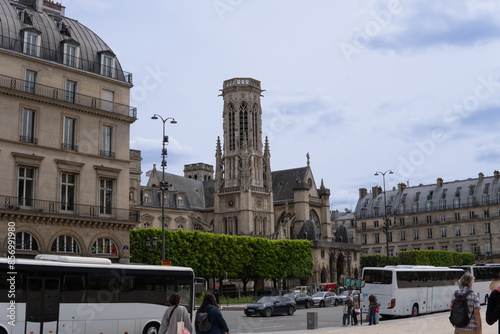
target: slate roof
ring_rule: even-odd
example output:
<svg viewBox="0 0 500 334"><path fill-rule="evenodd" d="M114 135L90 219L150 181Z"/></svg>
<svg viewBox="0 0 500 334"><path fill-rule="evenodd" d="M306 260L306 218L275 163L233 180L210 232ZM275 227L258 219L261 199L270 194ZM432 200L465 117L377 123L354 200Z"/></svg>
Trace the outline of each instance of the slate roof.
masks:
<svg viewBox="0 0 500 334"><path fill-rule="evenodd" d="M274 202L285 201L293 201L294 195L292 188L296 183L297 177L302 181L304 180L307 172L307 167L301 167L292 169L276 171L271 173L272 177L273 197Z"/></svg>
<svg viewBox="0 0 500 334"><path fill-rule="evenodd" d="M27 13L32 24L32 27L41 32L41 44L42 54L39 56L44 59L54 58L55 61L61 62L62 52L61 42L67 40L73 40L79 43L80 51L80 57L82 64L100 64L99 53L106 51L113 53L110 47L96 34L88 28L76 20L56 14L50 14L44 11L38 11L34 8L24 5L20 2L5 0L0 0L0 33L3 38L0 38L1 47L6 48L10 48L17 51L22 50L21 29L31 26L31 24L26 24L21 21L17 12L17 8ZM118 74L122 73L121 65L115 58L115 68ZM69 29L70 37L66 36L61 33L63 25ZM9 44L15 40L15 47ZM117 78L123 81L123 77ZM91 71L98 71L98 68Z"/></svg>
<svg viewBox="0 0 500 334"><path fill-rule="evenodd" d="M206 181L197 180L169 173L165 173L165 179L169 185L169 201L168 205L169 209L176 208L175 195L181 192L185 194L184 205L183 209L189 209L193 208L200 209L213 209L214 205L214 180ZM152 193L151 204L153 206L160 206L161 190L155 187L151 188ZM161 172L159 174L161 178Z"/></svg>
<svg viewBox="0 0 500 334"><path fill-rule="evenodd" d="M389 189L386 193L387 206L392 208L394 214L416 213L420 212L469 207L483 205L484 196L489 196L490 203L498 203L500 196L500 183L498 178L492 177L477 178L448 182L443 182L442 186L438 186L438 183L427 185L422 185L411 187L407 187L402 191ZM356 208L356 217L362 218L361 212L363 209L366 213L364 217L374 217L374 207L379 207L379 216L384 216L384 204L383 191L374 198L371 193L358 200ZM431 205L431 209L426 211L426 205L427 201Z"/></svg>
<svg viewBox="0 0 500 334"><path fill-rule="evenodd" d="M305 220L301 228L297 237L297 239L306 239L312 241L317 241L322 240L320 231L318 229L314 221L310 220Z"/></svg>

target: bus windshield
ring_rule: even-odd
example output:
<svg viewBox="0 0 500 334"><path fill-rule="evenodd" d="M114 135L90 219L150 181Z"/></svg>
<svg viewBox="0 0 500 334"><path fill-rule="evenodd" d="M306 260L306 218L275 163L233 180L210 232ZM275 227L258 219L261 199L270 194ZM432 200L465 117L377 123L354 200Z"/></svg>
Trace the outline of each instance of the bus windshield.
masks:
<svg viewBox="0 0 500 334"><path fill-rule="evenodd" d="M365 283L380 284L388 284L388 285L392 284L392 271L388 270L374 270L368 269L364 271L364 277Z"/></svg>

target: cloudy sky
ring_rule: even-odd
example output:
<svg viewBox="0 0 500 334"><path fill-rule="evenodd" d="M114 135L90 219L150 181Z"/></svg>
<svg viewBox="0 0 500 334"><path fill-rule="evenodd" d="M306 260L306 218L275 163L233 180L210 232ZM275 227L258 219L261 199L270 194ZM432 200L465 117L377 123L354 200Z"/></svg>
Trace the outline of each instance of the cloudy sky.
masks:
<svg viewBox="0 0 500 334"><path fill-rule="evenodd" d="M305 166L308 151L317 186L323 178L325 186L331 190L331 209L355 209L359 189L383 184L382 176L373 176L376 171L392 170L395 174L386 176L386 188L390 189L402 181L412 186L434 183L439 176L447 181L477 177L479 171L490 177L500 166L500 116L500 3L494 0L470 1L452 0L430 1L402 0L398 1L260 0L133 0L63 0L67 16L78 20L98 34L117 55L124 70L134 74L134 83L130 104L138 108L138 119L131 127L131 148L142 151L143 185L147 180L144 174L156 163L160 168L162 123L150 119L154 113L177 119L178 124L168 124L166 130L170 138L167 172L183 175L183 164L202 162L214 165L217 136L222 136L222 98L218 96L224 80L236 77L251 77L262 82L263 133L270 141L272 171Z"/></svg>

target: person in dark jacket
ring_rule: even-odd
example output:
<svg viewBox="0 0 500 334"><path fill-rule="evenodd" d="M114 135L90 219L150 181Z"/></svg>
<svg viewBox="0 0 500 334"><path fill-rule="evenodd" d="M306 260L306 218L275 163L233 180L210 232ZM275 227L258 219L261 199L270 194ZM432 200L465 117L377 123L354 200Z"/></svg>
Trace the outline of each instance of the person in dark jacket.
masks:
<svg viewBox="0 0 500 334"><path fill-rule="evenodd" d="M486 312L486 321L488 325L492 325L498 321L498 333L500 334L500 285L500 281L495 281L491 283L497 285L497 286L491 293L489 297Z"/></svg>
<svg viewBox="0 0 500 334"><path fill-rule="evenodd" d="M203 332L198 329L198 324L195 320L195 328L197 334L223 334L225 333L230 334L230 332L226 322L222 316L220 309L219 309L214 295L207 292L204 297L203 301L198 310L198 312L208 312L208 318L212 326L209 331Z"/></svg>

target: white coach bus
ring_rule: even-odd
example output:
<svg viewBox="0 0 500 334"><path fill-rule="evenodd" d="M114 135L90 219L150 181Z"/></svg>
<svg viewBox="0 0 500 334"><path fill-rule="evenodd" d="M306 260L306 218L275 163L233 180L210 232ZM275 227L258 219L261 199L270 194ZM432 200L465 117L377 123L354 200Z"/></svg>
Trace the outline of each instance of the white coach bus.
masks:
<svg viewBox="0 0 500 334"><path fill-rule="evenodd" d="M398 316L405 316L409 315L416 316L420 314L428 313L446 310L450 309L451 301L454 291L458 289L458 281L464 273L463 269L456 268L425 266L388 266L384 267L365 267L362 276L366 286L362 290L363 298L362 309L365 314L369 314L369 295L375 295L380 306L379 309L380 315L387 317Z"/></svg>
<svg viewBox="0 0 500 334"><path fill-rule="evenodd" d="M194 308L194 274L192 268L133 264L112 264L109 259L48 255L38 255L36 259L17 259L12 266L6 258L0 258L0 309L7 314L0 321L0 334L76 334L97 333L108 334L127 333L152 334L157 333L164 313L167 308L167 297L174 292L178 292L182 297L181 303L192 315Z"/></svg>
<svg viewBox="0 0 500 334"><path fill-rule="evenodd" d="M478 264L465 266L453 267L451 268L458 268L462 269L467 273L469 273L474 276L475 279L472 288L473 291L479 294L479 298L481 302L487 304L489 296L491 292L490 286L493 281L500 281L500 264L493 264Z"/></svg>

